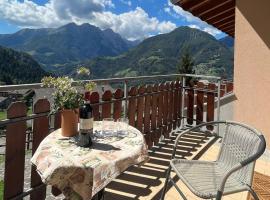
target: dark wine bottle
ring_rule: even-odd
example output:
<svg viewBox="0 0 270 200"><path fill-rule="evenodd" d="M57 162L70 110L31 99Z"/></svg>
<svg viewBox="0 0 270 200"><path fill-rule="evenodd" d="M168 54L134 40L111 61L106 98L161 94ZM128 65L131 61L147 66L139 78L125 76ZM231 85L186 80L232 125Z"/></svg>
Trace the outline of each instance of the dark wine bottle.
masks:
<svg viewBox="0 0 270 200"><path fill-rule="evenodd" d="M84 147L91 146L92 144L91 136L93 133L93 110L90 104L90 92L86 92L84 96L84 105L80 107L80 123L79 127L80 127L79 141L79 145Z"/></svg>

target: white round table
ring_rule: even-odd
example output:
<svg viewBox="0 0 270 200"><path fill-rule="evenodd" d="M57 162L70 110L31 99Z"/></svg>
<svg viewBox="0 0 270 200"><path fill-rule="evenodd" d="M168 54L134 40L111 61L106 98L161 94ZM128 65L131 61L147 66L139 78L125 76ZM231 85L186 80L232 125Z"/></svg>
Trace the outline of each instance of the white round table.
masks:
<svg viewBox="0 0 270 200"><path fill-rule="evenodd" d="M93 145L88 148L79 147L73 138L69 138L61 136L61 129L56 130L47 136L40 144L31 160L32 164L36 166L37 171L40 175L43 182L55 186L62 191L66 198L90 199L97 193L103 189L106 185L132 165L139 164L148 160L148 153L146 144L142 133L133 127L127 125L123 134L113 134L109 137L93 137ZM119 123L115 122L94 122L94 133L98 133L103 127L102 123L113 123L115 130L119 130Z"/></svg>

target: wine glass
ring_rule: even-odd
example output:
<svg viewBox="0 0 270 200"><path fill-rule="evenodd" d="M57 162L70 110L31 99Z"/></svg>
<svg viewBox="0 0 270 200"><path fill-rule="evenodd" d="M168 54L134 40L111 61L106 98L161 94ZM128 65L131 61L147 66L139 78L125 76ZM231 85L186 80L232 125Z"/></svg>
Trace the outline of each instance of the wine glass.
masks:
<svg viewBox="0 0 270 200"><path fill-rule="evenodd" d="M101 131L103 136L107 136L110 137L114 136L117 131L116 129L115 120L112 118L104 118L102 122L102 131Z"/></svg>
<svg viewBox="0 0 270 200"><path fill-rule="evenodd" d="M128 118L120 118L116 121L118 121L118 125L117 127L118 131L117 132L118 136L124 136L128 135L128 130L129 122Z"/></svg>

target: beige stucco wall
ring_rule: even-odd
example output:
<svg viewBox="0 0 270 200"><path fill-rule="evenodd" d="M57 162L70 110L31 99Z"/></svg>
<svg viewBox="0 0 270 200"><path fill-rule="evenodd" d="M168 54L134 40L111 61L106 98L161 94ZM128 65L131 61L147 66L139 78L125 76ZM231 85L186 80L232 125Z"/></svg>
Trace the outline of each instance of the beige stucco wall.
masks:
<svg viewBox="0 0 270 200"><path fill-rule="evenodd" d="M262 131L267 138L268 148L270 148L270 0L261 0L257 1L253 0L236 0L237 7L236 10L236 21L235 44L234 78L235 85L234 89L237 100L235 101L234 108L234 118L235 120L247 123Z"/></svg>

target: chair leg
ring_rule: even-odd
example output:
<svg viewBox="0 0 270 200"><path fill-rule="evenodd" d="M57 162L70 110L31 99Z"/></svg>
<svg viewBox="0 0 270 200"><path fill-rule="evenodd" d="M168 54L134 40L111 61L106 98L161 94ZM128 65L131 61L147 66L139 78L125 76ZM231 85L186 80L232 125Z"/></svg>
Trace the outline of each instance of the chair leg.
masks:
<svg viewBox="0 0 270 200"><path fill-rule="evenodd" d="M172 179L169 177L169 180L173 185L178 192L182 198L184 200L188 200L184 194Z"/></svg>
<svg viewBox="0 0 270 200"><path fill-rule="evenodd" d="M217 200L221 200L223 193L224 192L219 191L218 190L217 195L215 199Z"/></svg>
<svg viewBox="0 0 270 200"><path fill-rule="evenodd" d="M249 186L249 191L255 200L259 200L259 199L255 191L250 187Z"/></svg>
<svg viewBox="0 0 270 200"><path fill-rule="evenodd" d="M169 180L171 170L171 166L169 166L169 168L167 170L165 184L164 185L160 199L160 200L164 200L165 195L167 188L167 187Z"/></svg>

